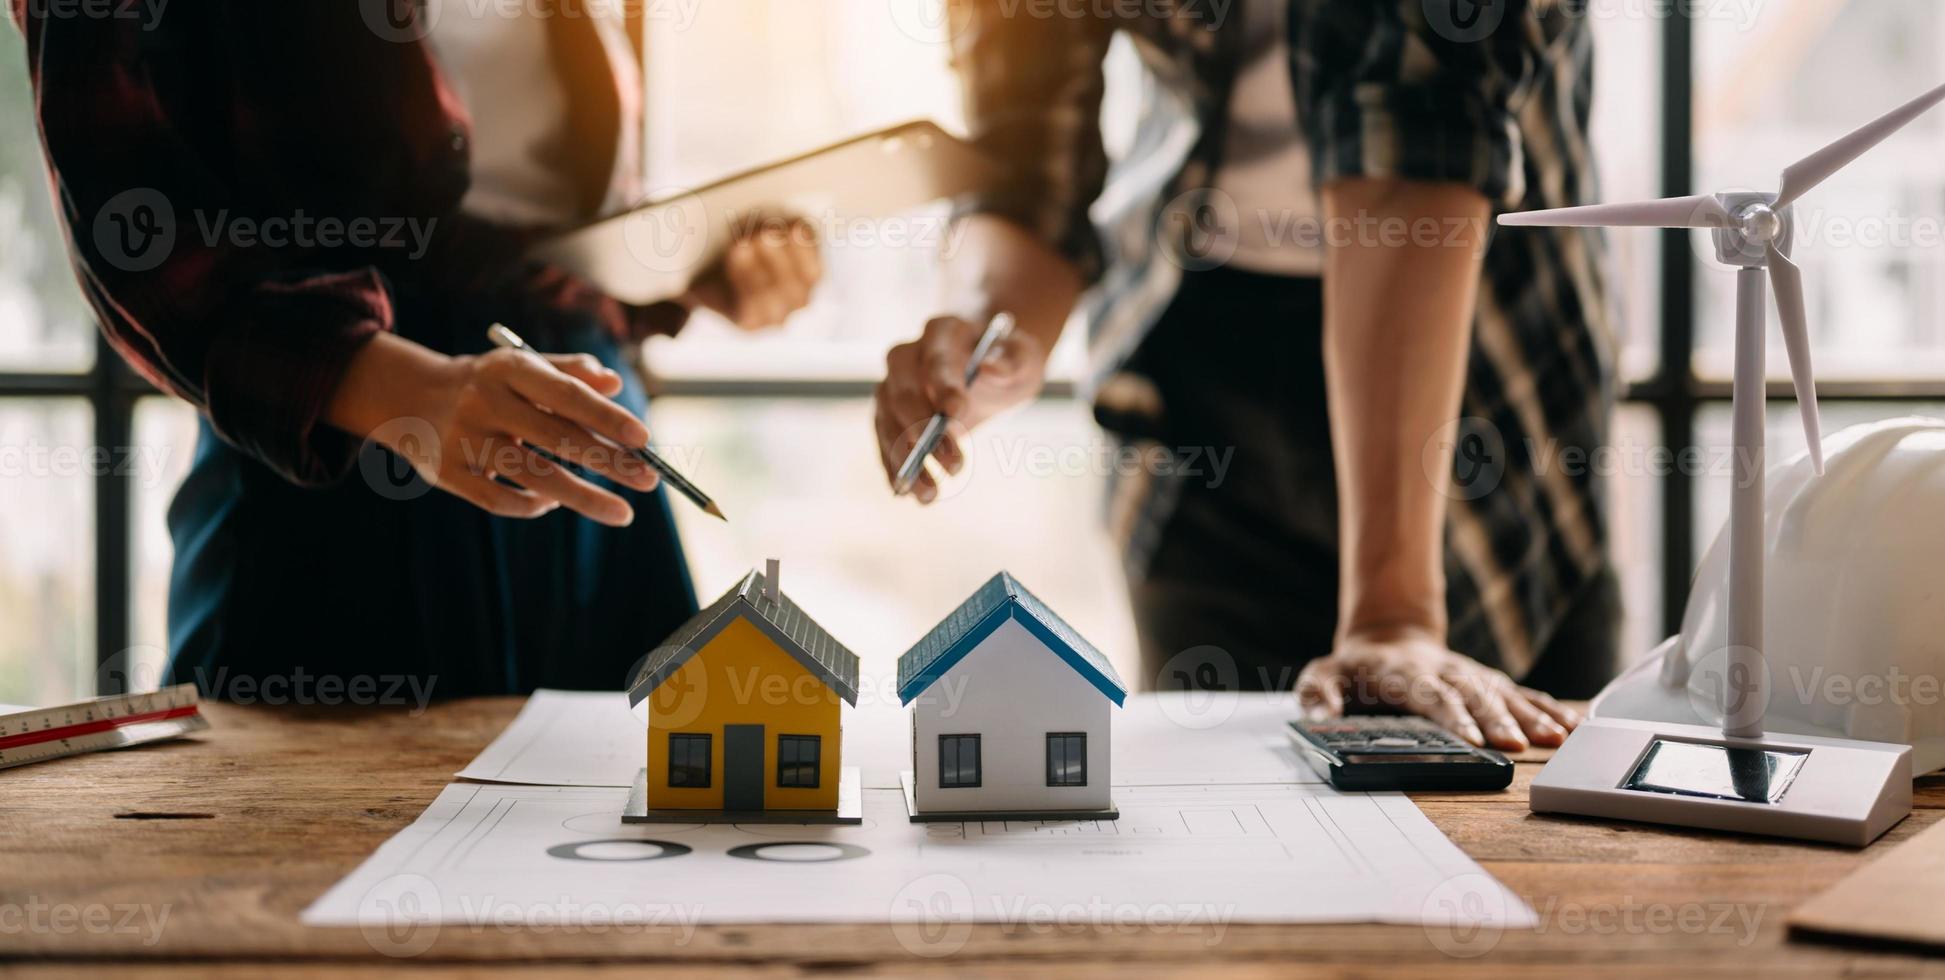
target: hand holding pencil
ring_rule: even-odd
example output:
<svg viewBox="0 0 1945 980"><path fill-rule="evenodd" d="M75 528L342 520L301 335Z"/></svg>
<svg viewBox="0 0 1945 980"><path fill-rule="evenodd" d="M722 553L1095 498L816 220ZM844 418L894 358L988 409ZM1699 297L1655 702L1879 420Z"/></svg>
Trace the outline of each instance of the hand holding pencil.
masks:
<svg viewBox="0 0 1945 980"><path fill-rule="evenodd" d="M957 436L1004 410L1033 398L1043 386L1046 351L1030 332L1013 329L1014 317L1003 311L982 324L957 317L939 317L928 323L920 339L893 347L887 358L887 376L876 392L875 421L882 462L896 494L908 493L926 505L938 499L940 477L924 464L929 455L947 475L962 471L966 458Z"/></svg>
<svg viewBox="0 0 1945 980"><path fill-rule="evenodd" d="M704 492L680 473L651 448L647 446L645 435L640 444L625 443L618 447L630 453L676 490L706 512L722 520L728 520L720 507ZM502 324L493 324L488 331L489 340L498 348L541 356L518 335ZM649 486L641 489L653 489L653 480Z"/></svg>

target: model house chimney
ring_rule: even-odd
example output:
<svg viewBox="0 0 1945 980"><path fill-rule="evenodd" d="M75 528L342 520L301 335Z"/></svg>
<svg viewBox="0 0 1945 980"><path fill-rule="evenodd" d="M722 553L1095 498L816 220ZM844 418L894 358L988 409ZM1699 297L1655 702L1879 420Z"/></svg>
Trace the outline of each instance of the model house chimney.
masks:
<svg viewBox="0 0 1945 980"><path fill-rule="evenodd" d="M764 596L774 603L780 601L782 595L780 585L780 561L774 558L766 560Z"/></svg>

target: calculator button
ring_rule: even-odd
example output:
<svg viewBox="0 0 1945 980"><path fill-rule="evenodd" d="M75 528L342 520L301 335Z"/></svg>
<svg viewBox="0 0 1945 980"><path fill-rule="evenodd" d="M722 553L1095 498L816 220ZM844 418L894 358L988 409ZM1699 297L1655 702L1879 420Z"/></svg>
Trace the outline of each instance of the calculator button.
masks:
<svg viewBox="0 0 1945 980"><path fill-rule="evenodd" d="M1388 734L1371 741L1370 746L1384 748L1407 748L1419 746L1421 742L1414 738Z"/></svg>

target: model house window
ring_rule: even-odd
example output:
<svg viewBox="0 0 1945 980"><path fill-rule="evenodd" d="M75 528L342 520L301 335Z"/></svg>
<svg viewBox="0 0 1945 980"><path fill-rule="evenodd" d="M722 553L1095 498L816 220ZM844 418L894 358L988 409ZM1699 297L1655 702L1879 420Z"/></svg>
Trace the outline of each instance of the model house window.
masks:
<svg viewBox="0 0 1945 980"><path fill-rule="evenodd" d="M941 788L968 788L981 786L981 736L975 734L967 735L939 735L940 763L940 779L939 784Z"/></svg>
<svg viewBox="0 0 1945 980"><path fill-rule="evenodd" d="M693 788L708 788L711 784L711 736L707 734L670 734L669 739L669 762L668 785L672 787Z"/></svg>
<svg viewBox="0 0 1945 980"><path fill-rule="evenodd" d="M779 735L777 785L781 787L802 788L817 788L820 784L821 736Z"/></svg>
<svg viewBox="0 0 1945 980"><path fill-rule="evenodd" d="M1086 733L1051 733L1046 736L1047 755L1047 786L1087 786L1086 759Z"/></svg>

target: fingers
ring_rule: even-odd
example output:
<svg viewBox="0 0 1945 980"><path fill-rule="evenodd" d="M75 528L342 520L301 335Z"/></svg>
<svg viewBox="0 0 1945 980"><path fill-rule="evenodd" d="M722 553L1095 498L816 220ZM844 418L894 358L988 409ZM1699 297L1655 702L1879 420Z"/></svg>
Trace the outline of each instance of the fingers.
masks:
<svg viewBox="0 0 1945 980"><path fill-rule="evenodd" d="M624 528L633 522L633 511L626 501L611 492L598 488L530 449L510 441L491 456L494 473L521 486L532 494L550 499L602 524Z"/></svg>
<svg viewBox="0 0 1945 980"><path fill-rule="evenodd" d="M922 380L924 395L941 412L953 418L964 418L969 407L969 395L965 381L967 363L978 340L979 327L958 317L939 317L928 322L918 342L918 373Z"/></svg>
<svg viewBox="0 0 1945 980"><path fill-rule="evenodd" d="M757 329L780 325L790 314L807 305L823 270L814 232L807 223L797 220L784 221L768 220L745 232L726 250L722 265L729 295L722 311L744 329Z"/></svg>
<svg viewBox="0 0 1945 980"><path fill-rule="evenodd" d="M961 442L952 430L957 426L953 423L949 423L932 456L948 475L957 476L963 469L966 461Z"/></svg>
<svg viewBox="0 0 1945 980"><path fill-rule="evenodd" d="M874 421L882 465L888 478L895 486L898 472L916 444L928 417L915 417L911 413L923 410L914 398L897 394L888 383L881 383L876 393L876 407ZM922 463L909 489L910 494L923 504L929 504L937 498L938 488L936 480Z"/></svg>
<svg viewBox="0 0 1945 980"><path fill-rule="evenodd" d="M1547 693L1534 689L1521 687L1517 690L1528 701L1535 705L1558 724L1567 732L1573 731L1581 723L1581 716L1579 712L1561 703Z"/></svg>
<svg viewBox="0 0 1945 980"><path fill-rule="evenodd" d="M497 516L526 519L542 516L563 505L597 522L618 527L632 523L633 511L621 498L589 483L524 445L512 434L475 431L456 440L462 451L445 453L436 481L438 486Z"/></svg>
<svg viewBox="0 0 1945 980"><path fill-rule="evenodd" d="M756 328L779 324L787 312L775 287L777 276L773 264L767 260L757 242L751 239L742 239L732 244L725 255L725 269L732 293L732 318L740 327Z"/></svg>
<svg viewBox="0 0 1945 980"><path fill-rule="evenodd" d="M550 513L561 505L558 501L545 498L517 487L510 487L487 476L473 473L462 472L449 479L442 477L439 482L440 488L496 516L520 519L531 519Z"/></svg>
<svg viewBox="0 0 1945 980"><path fill-rule="evenodd" d="M1503 696L1506 707L1535 746L1556 747L1565 741L1566 730L1528 697L1525 689L1509 685Z"/></svg>
<svg viewBox="0 0 1945 980"><path fill-rule="evenodd" d="M1519 752L1528 748L1528 742L1523 729L1507 706L1505 695L1512 685L1499 674L1478 669L1469 669L1445 678L1446 682L1462 696L1466 710L1484 733L1492 747L1505 751Z"/></svg>
<svg viewBox="0 0 1945 980"><path fill-rule="evenodd" d="M653 491L659 481L658 474L634 453L597 438L585 430L535 406L510 391L501 396L496 415L510 436L534 448L643 492Z"/></svg>
<svg viewBox="0 0 1945 980"><path fill-rule="evenodd" d="M896 345L887 355L886 377L874 393L874 422L881 458L888 480L895 480L897 472L936 410L926 397L919 375L922 354L920 342ZM932 475L922 470L911 487L911 493L922 503L930 503L937 498L938 486Z"/></svg>
<svg viewBox="0 0 1945 980"><path fill-rule="evenodd" d="M976 384L1003 387L1012 385L1028 370L1031 360L1038 355L1039 343L1023 331L1009 334L993 346L981 368Z"/></svg>
<svg viewBox="0 0 1945 980"><path fill-rule="evenodd" d="M797 221L780 229L766 230L755 239L758 256L768 271L772 290L780 310L776 322L780 323L787 315L808 304L812 288L816 282L816 275L808 274L810 265L801 257L806 253L814 254L814 245L809 246L808 227Z"/></svg>
<svg viewBox="0 0 1945 980"><path fill-rule="evenodd" d="M620 375L603 364L590 354L549 354L542 356L558 370L580 380L601 395L612 398L623 389L623 381Z"/></svg>
<svg viewBox="0 0 1945 980"><path fill-rule="evenodd" d="M503 354L512 354L501 369L505 382L516 392L537 406L629 449L645 447L650 435L644 423L625 408L599 394L581 379L555 369L547 362L515 352L496 352L483 357L496 358Z"/></svg>
<svg viewBox="0 0 1945 980"><path fill-rule="evenodd" d="M806 301L824 273L820 249L814 232L803 222L794 222L786 249L797 278L804 284Z"/></svg>
<svg viewBox="0 0 1945 980"><path fill-rule="evenodd" d="M1311 660L1302 670L1297 680L1296 689L1305 720L1318 721L1341 717L1344 707L1344 690L1348 681L1348 676L1341 661L1336 658L1324 657Z"/></svg>
<svg viewBox="0 0 1945 980"><path fill-rule="evenodd" d="M1426 677L1417 692L1420 696L1411 697L1409 706L1414 712L1424 716L1475 745L1486 745L1485 739L1468 709L1464 695L1443 680L1435 677Z"/></svg>

